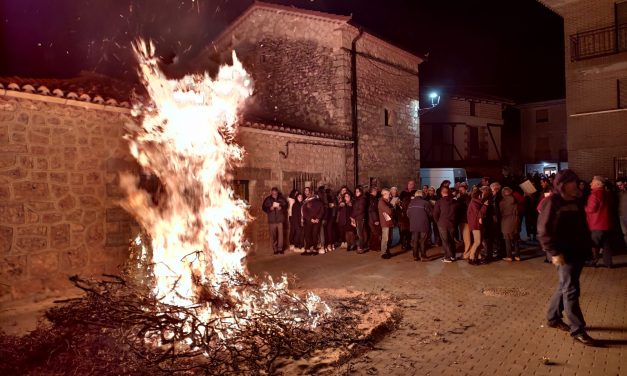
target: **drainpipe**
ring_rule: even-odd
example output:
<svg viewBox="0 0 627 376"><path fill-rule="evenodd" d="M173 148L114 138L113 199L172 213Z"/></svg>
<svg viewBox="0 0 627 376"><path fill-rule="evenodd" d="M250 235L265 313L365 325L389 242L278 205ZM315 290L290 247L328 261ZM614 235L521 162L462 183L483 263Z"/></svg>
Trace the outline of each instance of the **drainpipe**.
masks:
<svg viewBox="0 0 627 376"><path fill-rule="evenodd" d="M357 52L356 47L357 41L363 36L363 29L359 27L359 33L353 40L351 46L351 106L352 134L354 154L354 186L356 187L359 183L358 145L358 127L357 94Z"/></svg>

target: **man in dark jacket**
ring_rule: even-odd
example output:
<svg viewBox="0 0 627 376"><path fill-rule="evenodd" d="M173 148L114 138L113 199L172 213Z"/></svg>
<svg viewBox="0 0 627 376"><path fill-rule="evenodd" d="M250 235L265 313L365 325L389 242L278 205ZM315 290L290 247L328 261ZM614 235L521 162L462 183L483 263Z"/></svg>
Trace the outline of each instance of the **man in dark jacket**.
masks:
<svg viewBox="0 0 627 376"><path fill-rule="evenodd" d="M301 255L305 256L318 254L318 246L320 234L321 222L325 212L323 203L308 187L304 189L307 196L302 206L302 217L304 226L305 240L305 251Z"/></svg>
<svg viewBox="0 0 627 376"><path fill-rule="evenodd" d="M369 250L376 251L381 251L380 247L381 241L382 231L379 219L378 206L378 202L379 198L377 197L379 193L377 187L371 187L369 196L368 205L368 221L370 233L369 242Z"/></svg>
<svg viewBox="0 0 627 376"><path fill-rule="evenodd" d="M366 198L365 198L363 189L360 185L355 188L355 197L351 213L351 218L357 233L357 253L361 254L365 252L366 244L366 236L365 223L367 207Z"/></svg>
<svg viewBox="0 0 627 376"><path fill-rule="evenodd" d="M455 261L456 248L454 238L456 227L456 203L449 194L449 188L443 185L440 189L441 199L437 201L434 207L433 216L437 224L445 254L444 257L443 262L448 263Z"/></svg>
<svg viewBox="0 0 627 376"><path fill-rule="evenodd" d="M426 254L426 241L430 231L430 218L432 211L432 207L430 203L422 198L424 192L416 190L415 195L410 201L407 210L407 214L410 224L410 229L412 236L411 243L414 260L427 261Z"/></svg>
<svg viewBox="0 0 627 376"><path fill-rule="evenodd" d="M269 196L264 199L262 206L262 210L267 214L271 240L272 242L274 254L278 254L283 253L283 227L285 219L285 211L288 205L285 199L276 187L273 187Z"/></svg>
<svg viewBox="0 0 627 376"><path fill-rule="evenodd" d="M546 199L538 218L538 239L542 247L551 258L552 263L556 266L559 277L559 286L550 300L547 314L548 326L570 332L571 336L576 340L588 346L593 346L597 343L585 331L586 324L579 304L580 288L579 278L586 260L591 259L591 242L584 209L580 199L582 193L579 189L577 183L579 179L573 171L568 169L559 172L554 181L554 193ZM569 325L565 324L562 320L562 309L568 319Z"/></svg>

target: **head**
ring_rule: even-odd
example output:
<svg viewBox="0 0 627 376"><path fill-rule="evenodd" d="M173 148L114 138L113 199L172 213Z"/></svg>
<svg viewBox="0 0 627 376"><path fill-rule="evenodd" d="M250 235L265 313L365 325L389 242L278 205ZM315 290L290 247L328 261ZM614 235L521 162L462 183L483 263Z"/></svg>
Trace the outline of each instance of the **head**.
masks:
<svg viewBox="0 0 627 376"><path fill-rule="evenodd" d="M423 191L421 190L417 190L414 195L416 197L422 198L424 195Z"/></svg>
<svg viewBox="0 0 627 376"><path fill-rule="evenodd" d="M378 191L377 187L374 186L370 188L370 195L374 197L377 196L378 192Z"/></svg>
<svg viewBox="0 0 627 376"><path fill-rule="evenodd" d="M441 183L441 187L450 187L451 182L449 180L445 180Z"/></svg>
<svg viewBox="0 0 627 376"><path fill-rule="evenodd" d="M481 199L482 195L482 194L481 190L477 189L471 193L471 198L474 199Z"/></svg>
<svg viewBox="0 0 627 376"><path fill-rule="evenodd" d="M618 180L616 184L618 190L623 192L627 190L627 185L624 180Z"/></svg>
<svg viewBox="0 0 627 376"><path fill-rule="evenodd" d="M505 196L511 196L513 192L511 188L509 187L504 187L502 190L502 195Z"/></svg>
<svg viewBox="0 0 627 376"><path fill-rule="evenodd" d="M382 198L387 201L389 201L391 194L390 190L386 188L384 188L381 192Z"/></svg>
<svg viewBox="0 0 627 376"><path fill-rule="evenodd" d="M423 185L422 188L422 192L425 194L427 194L429 189L429 186L427 185Z"/></svg>
<svg viewBox="0 0 627 376"><path fill-rule="evenodd" d="M603 188L605 184L605 180L603 177L599 176L594 176L592 179L591 184L591 188L594 189L599 189Z"/></svg>
<svg viewBox="0 0 627 376"><path fill-rule="evenodd" d="M480 191L482 195L482 199L486 199L490 197L491 195L491 191L489 187L490 186L484 186L480 188Z"/></svg>
<svg viewBox="0 0 627 376"><path fill-rule="evenodd" d="M304 197L302 193L298 192L295 197L296 201L301 202L304 200Z"/></svg>
<svg viewBox="0 0 627 376"><path fill-rule="evenodd" d="M442 186L440 190L440 193L442 197L446 197L449 196L450 191L449 187L445 186Z"/></svg>
<svg viewBox="0 0 627 376"><path fill-rule="evenodd" d="M341 187L339 192L340 196L343 196L347 191L348 193L348 188L345 186L343 186Z"/></svg>
<svg viewBox="0 0 627 376"><path fill-rule="evenodd" d="M390 191L391 197L397 197L398 195L398 188L394 186L395 187L391 187L389 191Z"/></svg>
<svg viewBox="0 0 627 376"><path fill-rule="evenodd" d="M407 191L412 191L416 189L416 184L415 180L409 180L407 184Z"/></svg>
<svg viewBox="0 0 627 376"><path fill-rule="evenodd" d="M312 193L311 187L308 186L304 188L304 194L306 198L307 198L311 197Z"/></svg>
<svg viewBox="0 0 627 376"><path fill-rule="evenodd" d="M581 196L581 192L578 187L578 183L579 179L575 172L569 169L566 169L559 172L556 176L554 180L554 187L555 191L562 195L566 200L572 200L576 198Z"/></svg>
<svg viewBox="0 0 627 376"><path fill-rule="evenodd" d="M458 188L458 192L463 195L464 194L466 194L468 190L468 185L465 183L460 183Z"/></svg>
<svg viewBox="0 0 627 376"><path fill-rule="evenodd" d="M496 195L501 189L501 187L500 183L496 182L490 184L490 189L492 192L492 194Z"/></svg>
<svg viewBox="0 0 627 376"><path fill-rule="evenodd" d="M355 197L361 197L363 194L363 188L361 186L357 186L355 189Z"/></svg>
<svg viewBox="0 0 627 376"><path fill-rule="evenodd" d="M540 184L541 188L544 189L548 188L550 186L550 182L548 178L547 177L543 177L542 179L541 177Z"/></svg>
<svg viewBox="0 0 627 376"><path fill-rule="evenodd" d="M274 187L271 190L271 196L276 199L278 197L279 193L278 188Z"/></svg>
<svg viewBox="0 0 627 376"><path fill-rule="evenodd" d="M487 177L482 177L480 184L482 186L488 186L489 184L489 178Z"/></svg>
<svg viewBox="0 0 627 376"><path fill-rule="evenodd" d="M348 192L344 194L343 197L344 202L349 203L352 201L352 196L351 198L350 192L349 194Z"/></svg>
<svg viewBox="0 0 627 376"><path fill-rule="evenodd" d="M428 194L431 196L435 196L436 192L436 191L435 187L432 186L428 188Z"/></svg>
<svg viewBox="0 0 627 376"><path fill-rule="evenodd" d="M298 190L294 189L290 192L289 197L295 199L296 195L299 193Z"/></svg>

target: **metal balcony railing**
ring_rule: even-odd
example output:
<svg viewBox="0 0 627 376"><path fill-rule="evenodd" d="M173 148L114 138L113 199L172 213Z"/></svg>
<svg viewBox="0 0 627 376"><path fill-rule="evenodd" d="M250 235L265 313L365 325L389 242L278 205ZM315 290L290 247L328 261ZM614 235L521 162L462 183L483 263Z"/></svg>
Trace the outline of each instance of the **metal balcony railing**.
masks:
<svg viewBox="0 0 627 376"><path fill-rule="evenodd" d="M627 51L627 24L619 24L578 33L570 36L571 61L576 61L619 53L623 51Z"/></svg>

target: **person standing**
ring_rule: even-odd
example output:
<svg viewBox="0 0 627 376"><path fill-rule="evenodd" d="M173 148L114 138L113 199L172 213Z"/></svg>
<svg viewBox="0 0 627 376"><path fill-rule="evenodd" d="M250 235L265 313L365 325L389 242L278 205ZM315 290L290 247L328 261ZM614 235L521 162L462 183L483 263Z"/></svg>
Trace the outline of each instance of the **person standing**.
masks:
<svg viewBox="0 0 627 376"><path fill-rule="evenodd" d="M601 249L603 249L603 253L604 267L612 268L611 230L610 193L605 190L605 179L600 176L594 176L591 183L591 191L586 203L585 210L588 224L591 234L593 257L592 264L596 265L600 257L599 254Z"/></svg>
<svg viewBox="0 0 627 376"><path fill-rule="evenodd" d="M407 213L407 209L410 202L413 198L415 194L416 190L416 182L413 180L408 180L406 187L400 194L400 208L398 218L398 222L400 234L401 244L403 249L407 250L412 249L411 242L412 244L412 232L411 234L409 219Z"/></svg>
<svg viewBox="0 0 627 376"><path fill-rule="evenodd" d="M471 231L468 223L467 216L468 205L470 205L471 197L468 193L468 185L464 182L459 184L457 197L455 198L456 202L457 219L456 220L459 225L459 229L464 245L463 259L468 259L470 255L470 249L472 245L471 236Z"/></svg>
<svg viewBox="0 0 627 376"><path fill-rule="evenodd" d="M271 188L271 194L265 198L262 205L262 209L267 215L271 241L272 241L273 250L275 255L283 253L283 229L285 218L285 211L288 205L285 199L276 187Z"/></svg>
<svg viewBox="0 0 627 376"><path fill-rule="evenodd" d="M289 228L288 237L289 250L293 252L295 251L295 244L294 237L298 228L293 228L292 223L293 211L292 213L293 206L296 200L295 197L299 192L294 188L290 193L287 199L288 204L287 215Z"/></svg>
<svg viewBox="0 0 627 376"><path fill-rule="evenodd" d="M307 256L312 255L318 255L318 244L320 235L321 221L324 214L324 206L321 200L312 192L311 188L307 187L304 190L307 197L303 203L302 210L302 217L304 229L305 243L305 250L301 255Z"/></svg>
<svg viewBox="0 0 627 376"><path fill-rule="evenodd" d="M292 244L294 247L293 252L300 253L304 252L304 237L302 217L302 208L304 197L302 193L297 192L295 195L295 200L292 206L292 215L289 217L290 221L290 236Z"/></svg>
<svg viewBox="0 0 627 376"><path fill-rule="evenodd" d="M352 210L351 214L352 222L355 226L357 238L357 253L360 254L364 253L367 246L366 243L366 234L365 227L366 211L367 209L366 204L366 200L364 196L363 188L360 186L355 187L355 196Z"/></svg>
<svg viewBox="0 0 627 376"><path fill-rule="evenodd" d="M384 188L381 193L382 195L378 203L378 209L380 224L382 232L380 249L384 252L381 257L385 259L391 258L391 254L388 246L390 230L394 226L393 219L393 208L390 202L391 196L390 190Z"/></svg>
<svg viewBox="0 0 627 376"><path fill-rule="evenodd" d="M378 189L375 187L371 187L369 192L368 211L368 221L370 233L369 242L369 250L376 251L380 251L381 240L382 232L381 226L379 218L378 205L379 198L378 197Z"/></svg>
<svg viewBox="0 0 627 376"><path fill-rule="evenodd" d="M624 246L627 247L627 181L622 180L617 182L619 206L619 213L620 227L621 227L624 240Z"/></svg>
<svg viewBox="0 0 627 376"><path fill-rule="evenodd" d="M441 186L440 191L441 199L437 201L434 207L433 214L434 220L436 221L442 243L444 250L444 255L443 262L448 263L455 261L456 257L456 247L454 238L455 234L456 222L455 223L456 213L455 202L449 194L450 191L448 186Z"/></svg>
<svg viewBox="0 0 627 376"><path fill-rule="evenodd" d="M474 190L471 196L471 201L468 205L467 214L467 221L473 237L473 243L469 252L468 263L471 265L479 265L477 251L482 242L482 235L483 219L486 214L488 206L487 202L482 201L483 194L481 190Z"/></svg>
<svg viewBox="0 0 627 376"><path fill-rule="evenodd" d="M518 214L518 205L513 195L511 188L505 187L502 191L502 198L499 205L501 224L501 230L505 243L506 257L502 260L509 261L520 261L520 254L518 240L518 223L519 219Z"/></svg>
<svg viewBox="0 0 627 376"><path fill-rule="evenodd" d="M339 208L337 212L336 220L338 224L339 231L343 234L347 244L347 251L351 251L357 248L355 244L355 235L356 231L355 227L353 223L354 221L352 217L353 205L352 197L350 193L346 192L343 197L343 203L344 205Z"/></svg>
<svg viewBox="0 0 627 376"><path fill-rule="evenodd" d="M414 196L410 201L407 210L407 215L409 219L410 230L412 235L411 245L414 261L427 261L426 248L426 241L430 231L430 218L432 211L432 206L428 201L423 199L423 191L416 191Z"/></svg>
<svg viewBox="0 0 627 376"><path fill-rule="evenodd" d="M581 292L579 279L585 262L591 258L591 241L584 208L580 200L582 194L577 185L578 177L572 170L566 169L558 173L554 180L554 193L546 198L538 219L538 238L543 250L551 257L551 262L555 265L559 278L558 287L550 300L547 315L547 325L552 328L569 331L574 340L589 346L597 345L596 341L587 334L585 321L580 307L579 298ZM568 318L569 326L562 320L563 314Z"/></svg>

